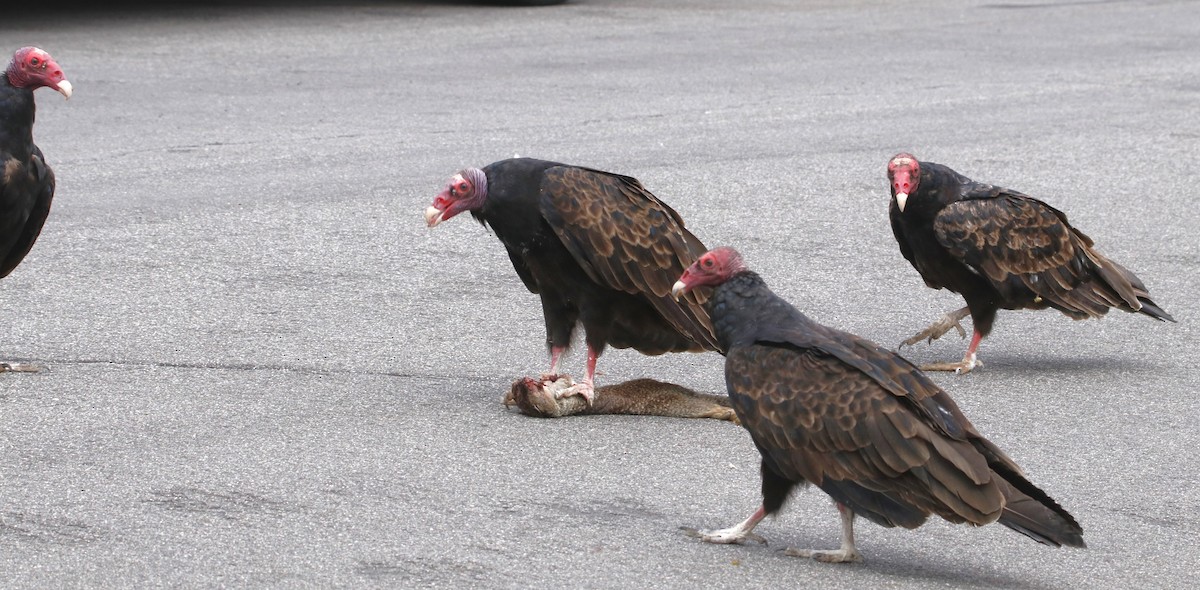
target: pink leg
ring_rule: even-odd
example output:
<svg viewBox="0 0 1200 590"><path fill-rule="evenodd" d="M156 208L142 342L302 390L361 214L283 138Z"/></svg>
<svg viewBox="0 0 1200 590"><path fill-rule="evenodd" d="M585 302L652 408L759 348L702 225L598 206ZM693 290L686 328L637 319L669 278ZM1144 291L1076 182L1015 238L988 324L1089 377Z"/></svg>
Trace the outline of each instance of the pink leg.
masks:
<svg viewBox="0 0 1200 590"><path fill-rule="evenodd" d="M967 352L963 360L963 368L957 372L965 373L968 372L977 366L982 366L982 363L977 360L977 350L981 342L983 336L977 329L973 333L972 339Z"/></svg>
<svg viewBox="0 0 1200 590"><path fill-rule="evenodd" d="M598 358L598 354L589 345L587 355L586 376L585 380L588 384L593 383Z"/></svg>
<svg viewBox="0 0 1200 590"><path fill-rule="evenodd" d="M959 362L941 362L923 365L922 364L921 369L927 371L953 371L960 374L967 374L975 368L983 365L983 362L977 360L977 350L982 339L982 335L979 331L974 331L970 346L963 359Z"/></svg>
<svg viewBox="0 0 1200 590"><path fill-rule="evenodd" d="M842 525L842 542L840 550L814 550L790 548L784 550L785 555L810 558L827 563L845 563L862 561L862 556L856 549L853 536L853 525L854 513L848 508L840 503L837 503Z"/></svg>
<svg viewBox="0 0 1200 590"><path fill-rule="evenodd" d="M548 372L542 373L541 378L542 380L552 382L558 379L558 368L561 357L566 347L552 347L551 352L551 366Z"/></svg>
<svg viewBox="0 0 1200 590"><path fill-rule="evenodd" d="M976 353L982 339L982 335L979 331L975 331L972 338L967 354L968 357L973 357Z"/></svg>
<svg viewBox="0 0 1200 590"><path fill-rule="evenodd" d="M588 406L591 406L595 396L594 387L594 378L598 356L597 352L590 346L588 346L587 357L586 374L585 378L565 391L563 395L569 395L574 394L582 396L586 401Z"/></svg>

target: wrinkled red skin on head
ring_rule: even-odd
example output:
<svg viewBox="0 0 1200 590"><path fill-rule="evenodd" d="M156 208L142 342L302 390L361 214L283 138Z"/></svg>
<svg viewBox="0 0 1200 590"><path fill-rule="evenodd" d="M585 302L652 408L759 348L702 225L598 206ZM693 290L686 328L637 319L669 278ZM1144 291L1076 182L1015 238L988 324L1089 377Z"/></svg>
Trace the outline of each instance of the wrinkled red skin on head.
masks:
<svg viewBox="0 0 1200 590"><path fill-rule="evenodd" d="M17 50L7 72L10 81L14 86L31 89L36 89L44 86L54 88L66 78L63 71L52 57L45 51L35 47L25 47Z"/></svg>
<svg viewBox="0 0 1200 590"><path fill-rule="evenodd" d="M431 206L442 212L441 220L445 221L464 211L469 209L471 205L469 197L473 196L474 188L469 181L464 178L462 174L457 174L448 181L445 188L435 198Z"/></svg>
<svg viewBox="0 0 1200 590"><path fill-rule="evenodd" d="M902 153L893 157L888 164L888 175L891 185L893 195L897 193L903 193L910 194L916 191L920 178L920 165L915 156L907 153Z"/></svg>
<svg viewBox="0 0 1200 590"><path fill-rule="evenodd" d="M746 270L739 253L734 249L726 247L721 247L708 251L687 268L679 279L686 287L685 292L704 286L714 286L722 284L739 271Z"/></svg>

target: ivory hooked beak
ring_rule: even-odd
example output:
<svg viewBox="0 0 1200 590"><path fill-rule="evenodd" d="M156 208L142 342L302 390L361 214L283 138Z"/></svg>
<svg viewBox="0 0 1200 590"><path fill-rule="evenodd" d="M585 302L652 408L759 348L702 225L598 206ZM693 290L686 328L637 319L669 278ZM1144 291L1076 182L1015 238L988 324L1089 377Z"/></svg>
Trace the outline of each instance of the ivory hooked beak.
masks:
<svg viewBox="0 0 1200 590"><path fill-rule="evenodd" d="M432 228L439 224L443 220L442 216L443 212L432 206L429 206L425 211L425 218L428 227Z"/></svg>
<svg viewBox="0 0 1200 590"><path fill-rule="evenodd" d="M63 95L67 100L72 96L73 88L70 82L64 79L56 85L55 89Z"/></svg>
<svg viewBox="0 0 1200 590"><path fill-rule="evenodd" d="M898 207L901 212L903 212L905 207L906 202L908 197L908 193L898 192L895 196Z"/></svg>
<svg viewBox="0 0 1200 590"><path fill-rule="evenodd" d="M676 282L675 282L672 288L671 293L674 299L678 301L687 290L688 288L686 284L681 280Z"/></svg>

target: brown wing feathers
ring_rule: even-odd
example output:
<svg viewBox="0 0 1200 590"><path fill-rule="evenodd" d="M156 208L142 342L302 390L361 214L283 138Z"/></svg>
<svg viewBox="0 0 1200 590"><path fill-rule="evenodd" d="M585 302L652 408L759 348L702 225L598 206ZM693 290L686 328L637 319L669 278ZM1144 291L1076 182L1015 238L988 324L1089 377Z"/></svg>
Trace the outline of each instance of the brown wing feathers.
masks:
<svg viewBox="0 0 1200 590"><path fill-rule="evenodd" d="M920 375L918 371L896 356L861 342L857 349L877 357L863 360L878 368L891 360L892 366L879 372L895 375L891 387L884 387L875 378L824 350L758 344L732 350L727 360L731 394L748 397L753 403L738 403L744 423L762 452L783 476L813 483L856 512L880 525L916 528L932 513L952 522L981 525L997 521L1040 542L1053 545L1083 545L1079 524L1046 494L1025 479L1019 467L975 430L944 392ZM905 395L889 391L901 382L919 386Z"/></svg>
<svg viewBox="0 0 1200 590"><path fill-rule="evenodd" d="M1136 276L1095 251L1090 238L1070 226L1061 212L1035 199L1014 193L1001 193L994 198L968 199L947 205L937 217L934 226L939 242L953 254L988 280L1007 299L1018 302L1031 296L1021 296L1026 291L1032 293L1033 305L1050 305L1078 319L1102 316L1112 307L1130 311L1140 311L1144 303L1149 302L1149 294Z"/></svg>
<svg viewBox="0 0 1200 590"><path fill-rule="evenodd" d="M999 518L1006 501L986 460L970 443L946 438L868 376L830 357L781 347L755 346L730 353L730 371L760 375L740 382L737 391L756 400L752 414L744 416L746 426L787 477L808 480L823 488L840 489L840 482L854 482L870 493L881 494L914 506L924 515L935 513L953 522L989 523ZM922 521L869 513L863 515L887 526L897 521L914 528Z"/></svg>
<svg viewBox="0 0 1200 590"><path fill-rule="evenodd" d="M708 349L717 349L708 317L702 306L702 295L690 295L681 303L670 298L671 287L680 274L705 251L703 244L688 232L678 214L643 187L636 179L584 168L560 166L546 170L542 186L541 210L556 234L589 276L597 282L630 294L644 294L658 312L681 333Z"/></svg>

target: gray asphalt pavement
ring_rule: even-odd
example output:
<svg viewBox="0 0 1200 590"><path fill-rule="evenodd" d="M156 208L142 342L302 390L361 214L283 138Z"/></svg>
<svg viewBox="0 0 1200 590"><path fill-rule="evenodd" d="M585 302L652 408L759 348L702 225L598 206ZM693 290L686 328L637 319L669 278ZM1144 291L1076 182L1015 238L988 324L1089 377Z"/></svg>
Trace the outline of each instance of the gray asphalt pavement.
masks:
<svg viewBox="0 0 1200 590"><path fill-rule="evenodd" d="M232 6L134 6L111 12L72 9L4 18L2 52L35 43L53 54L76 88L71 100L40 90L36 138L59 177L57 200L41 238L23 265L0 283L0 357L46 363L44 374L0 374L0 587L531 587L1192 588L1200 563L1200 400L1197 396L1200 198L1200 4L1192 2L958 2L576 0L561 7L531 8L424 2ZM1003 312L980 353L986 367L968 376L935 375L973 421L1083 524L1088 550L1049 549L997 525L976 529L935 522L913 532L858 524L863 565L835 566L784 556L780 548L837 546L839 521L829 500L814 489L796 494L782 515L758 528L771 545L716 546L683 536L678 527L720 528L743 520L758 504L757 454L745 432L727 423L636 417L525 418L498 403L511 379L547 368L539 305L520 283L497 240L466 216L427 231L421 213L451 174L519 153L635 175L677 209L707 245L737 245L773 287L818 320L893 346L962 302L951 293L929 291L899 253L887 222L886 160L902 149L1063 208L1106 254L1138 273L1178 325L1115 312L1101 321L1075 322L1053 312ZM707 391L723 391L721 358L717 354L650 357L612 350L601 359L601 383L649 375ZM967 342L951 338L905 351L917 362L959 359ZM583 355L576 350L566 368L579 373Z"/></svg>

